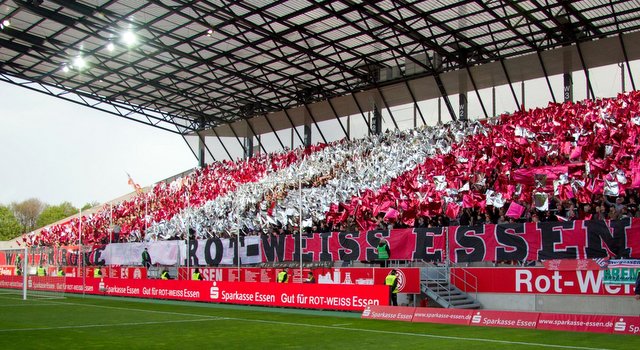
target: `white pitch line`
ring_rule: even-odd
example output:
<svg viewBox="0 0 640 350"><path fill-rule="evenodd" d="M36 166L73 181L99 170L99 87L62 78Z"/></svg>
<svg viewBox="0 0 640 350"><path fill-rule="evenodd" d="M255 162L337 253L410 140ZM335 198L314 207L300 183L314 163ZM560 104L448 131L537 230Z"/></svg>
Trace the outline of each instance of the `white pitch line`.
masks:
<svg viewBox="0 0 640 350"><path fill-rule="evenodd" d="M211 316L199 314L184 313L164 311L152 310L140 309L120 307L99 305L67 302L52 302L46 301L47 303L63 305L86 306L101 308L120 310L129 311L138 311L151 313L184 316L191 316L208 317L214 319L227 319L229 318L216 316Z"/></svg>
<svg viewBox="0 0 640 350"><path fill-rule="evenodd" d="M299 323L294 323L278 321L253 319L236 318L232 317L220 317L219 320L231 320L247 322L251 322L297 326L305 327L354 331L394 335L409 336L443 339L465 341L493 343L519 345L538 347L558 348L565 349L588 350L612 350L605 348L596 348L575 346L551 344L523 342L502 340L481 338L460 337L452 336L445 336L433 334L400 332L357 328L353 328L337 326L330 326ZM150 310L118 307L106 306L91 304L69 303L58 303L65 304L74 305L123 310L148 312L153 313L171 314L187 316L192 316L207 317L206 315L170 312Z"/></svg>
<svg viewBox="0 0 640 350"><path fill-rule="evenodd" d="M217 319L210 318L206 318L189 320L179 320L157 321L144 322L126 323L102 324L79 325L69 326L47 327L25 328L4 329L0 329L0 333L5 332L35 331L57 330L62 329L72 329L87 328L110 327L135 326L144 325L166 324L171 323L176 323L197 322L217 320L222 320L226 319L221 317Z"/></svg>
<svg viewBox="0 0 640 350"><path fill-rule="evenodd" d="M329 329L334 329L386 334L395 335L412 336L443 339L467 341L508 344L541 347L561 348L566 349L595 350L610 350L612 349L600 348L596 348L573 346L551 344L539 343L522 342L480 338L475 338L447 336L423 333L414 333L390 331L343 327L329 326L308 324L292 323L279 321L233 318L231 317L227 320L238 320L248 322L254 322L274 324L320 328Z"/></svg>

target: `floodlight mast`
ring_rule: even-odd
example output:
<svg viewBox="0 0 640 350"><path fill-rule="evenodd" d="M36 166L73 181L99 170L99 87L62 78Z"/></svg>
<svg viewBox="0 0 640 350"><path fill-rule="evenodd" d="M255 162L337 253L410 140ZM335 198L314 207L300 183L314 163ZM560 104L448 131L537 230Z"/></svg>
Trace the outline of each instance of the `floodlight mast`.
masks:
<svg viewBox="0 0 640 350"><path fill-rule="evenodd" d="M28 273L27 269L28 251L28 247L25 246L24 251L24 256L22 260L22 264L23 286L22 290L23 294L23 300L27 300L27 277Z"/></svg>
<svg viewBox="0 0 640 350"><path fill-rule="evenodd" d="M86 277L86 271L84 271L84 262L82 250L82 207L79 211L79 233L78 256L78 261L79 271L82 275L83 286L82 291L83 296L85 295Z"/></svg>
<svg viewBox="0 0 640 350"><path fill-rule="evenodd" d="M303 275L303 261L302 256L303 258L302 250L303 244L302 246L303 221L302 214L303 216L302 201L302 179L301 174L298 174L299 186L299 253L300 267L299 265L300 273L300 280L302 283Z"/></svg>

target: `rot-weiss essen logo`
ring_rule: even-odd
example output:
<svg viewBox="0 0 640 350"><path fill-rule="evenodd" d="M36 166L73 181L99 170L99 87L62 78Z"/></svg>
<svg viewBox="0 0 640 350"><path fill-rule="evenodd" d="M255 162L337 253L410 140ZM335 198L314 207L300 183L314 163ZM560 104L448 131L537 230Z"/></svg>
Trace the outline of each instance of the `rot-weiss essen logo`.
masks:
<svg viewBox="0 0 640 350"><path fill-rule="evenodd" d="M406 277L403 271L398 269L397 271L396 269L396 274L398 282L397 287L399 292L403 290L406 283Z"/></svg>

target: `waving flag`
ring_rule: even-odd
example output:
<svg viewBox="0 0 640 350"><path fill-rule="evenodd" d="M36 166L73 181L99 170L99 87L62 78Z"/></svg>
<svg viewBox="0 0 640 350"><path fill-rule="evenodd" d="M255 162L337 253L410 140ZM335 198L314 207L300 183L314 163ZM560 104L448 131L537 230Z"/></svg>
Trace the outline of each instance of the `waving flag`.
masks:
<svg viewBox="0 0 640 350"><path fill-rule="evenodd" d="M131 174L127 173L128 179L128 184L131 185L138 194L142 193L143 191L140 185L134 182L134 181L130 175Z"/></svg>

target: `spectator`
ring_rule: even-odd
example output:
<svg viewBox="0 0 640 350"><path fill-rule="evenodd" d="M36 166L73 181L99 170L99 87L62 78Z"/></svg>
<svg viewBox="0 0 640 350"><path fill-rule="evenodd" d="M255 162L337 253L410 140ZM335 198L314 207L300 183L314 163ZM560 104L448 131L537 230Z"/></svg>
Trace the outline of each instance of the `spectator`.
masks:
<svg viewBox="0 0 640 350"><path fill-rule="evenodd" d="M639 271L635 282L635 291L634 289L635 298L636 300L640 300L640 273Z"/></svg>
<svg viewBox="0 0 640 350"><path fill-rule="evenodd" d="M145 268L150 269L148 268L152 265L152 261L150 255L148 251L148 248L145 247L141 257L142 259L142 264Z"/></svg>
<svg viewBox="0 0 640 350"><path fill-rule="evenodd" d="M390 248L388 242L383 238L381 238L376 249L377 254L380 267L386 267L390 258L391 254Z"/></svg>
<svg viewBox="0 0 640 350"><path fill-rule="evenodd" d="M312 271L309 271L308 274L307 278L306 278L304 283L308 283L311 284L315 283L315 279L314 275Z"/></svg>

